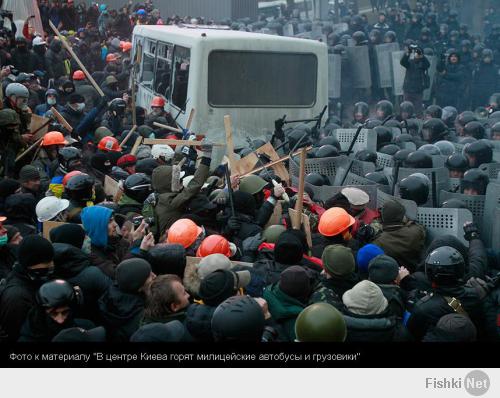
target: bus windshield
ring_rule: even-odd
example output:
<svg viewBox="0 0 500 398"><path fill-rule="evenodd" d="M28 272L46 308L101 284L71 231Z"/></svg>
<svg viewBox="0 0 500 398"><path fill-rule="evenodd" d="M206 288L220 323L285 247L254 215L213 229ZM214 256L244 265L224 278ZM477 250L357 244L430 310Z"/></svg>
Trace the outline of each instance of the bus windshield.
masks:
<svg viewBox="0 0 500 398"><path fill-rule="evenodd" d="M313 107L316 101L317 71L318 61L316 55L308 53L289 53L215 50L210 53L208 61L208 103L213 107Z"/></svg>

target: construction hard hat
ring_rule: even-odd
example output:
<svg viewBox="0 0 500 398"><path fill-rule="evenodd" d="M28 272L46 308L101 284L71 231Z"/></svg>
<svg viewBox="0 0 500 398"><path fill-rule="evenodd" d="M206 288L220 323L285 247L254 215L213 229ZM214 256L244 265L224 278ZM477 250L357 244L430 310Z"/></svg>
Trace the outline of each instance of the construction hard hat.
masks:
<svg viewBox="0 0 500 398"><path fill-rule="evenodd" d="M42 146L61 145L67 145L68 143L65 139L62 133L57 131L53 131L49 132L43 137Z"/></svg>
<svg viewBox="0 0 500 398"><path fill-rule="evenodd" d="M122 47L121 47L123 52L129 52L132 48L132 43L130 42L124 42Z"/></svg>
<svg viewBox="0 0 500 398"><path fill-rule="evenodd" d="M118 56L116 54L112 53L111 53L106 56L106 60L107 64L109 62L114 62L118 60Z"/></svg>
<svg viewBox="0 0 500 398"><path fill-rule="evenodd" d="M321 216L318 227L318 231L324 236L328 236L329 237L339 235L355 223L355 219L342 208L334 207L329 209Z"/></svg>
<svg viewBox="0 0 500 398"><path fill-rule="evenodd" d="M299 342L344 342L347 336L347 327L343 316L335 307L327 303L315 303L305 308L296 319L295 328L296 337Z"/></svg>
<svg viewBox="0 0 500 398"><path fill-rule="evenodd" d="M98 148L98 149L107 152L120 152L121 148L116 138L109 136L103 138L99 141Z"/></svg>
<svg viewBox="0 0 500 398"><path fill-rule="evenodd" d="M16 97L25 98L29 98L29 91L27 87L20 83L12 83L8 84L5 90L5 96L8 97L15 95Z"/></svg>
<svg viewBox="0 0 500 398"><path fill-rule="evenodd" d="M46 42L42 37L38 36L37 36L33 39L32 43L33 47L41 45L45 45L46 43Z"/></svg>
<svg viewBox="0 0 500 398"><path fill-rule="evenodd" d="M69 207L69 201L65 199L60 199L54 196L49 196L42 199L37 203L36 208L36 213L38 221L41 222L49 221L58 215L58 214Z"/></svg>
<svg viewBox="0 0 500 398"><path fill-rule="evenodd" d="M230 245L227 239L220 235L210 235L203 240L196 253L196 257L205 257L211 254L219 253L225 255L226 257L230 257L232 253L231 252Z"/></svg>
<svg viewBox="0 0 500 398"><path fill-rule="evenodd" d="M358 188L352 187L346 187L341 190L342 195L344 195L348 200L350 204L356 206L360 206L368 204L369 200L370 199L368 194L364 191Z"/></svg>
<svg viewBox="0 0 500 398"><path fill-rule="evenodd" d="M79 70L78 70L73 73L73 80L80 81L85 80L86 77L83 71Z"/></svg>
<svg viewBox="0 0 500 398"><path fill-rule="evenodd" d="M152 106L150 107L159 107L163 108L165 105L165 101L162 97L158 96L155 96L152 101L150 105Z"/></svg>
<svg viewBox="0 0 500 398"><path fill-rule="evenodd" d="M240 191L252 194L252 195L256 194L262 190L267 184L267 182L262 178L258 176L254 175L250 175L248 176L243 178L240 183L239 188Z"/></svg>
<svg viewBox="0 0 500 398"><path fill-rule="evenodd" d="M286 231L286 227L282 225L271 225L266 228L265 229L262 236L263 240L268 243L276 243L278 239L281 234L282 233Z"/></svg>
<svg viewBox="0 0 500 398"><path fill-rule="evenodd" d="M174 157L175 153L171 146L164 144L155 144L154 146L153 144L151 151L151 155L153 159L157 159L161 157L163 157L166 161L170 160Z"/></svg>
<svg viewBox="0 0 500 398"><path fill-rule="evenodd" d="M169 228L167 236L167 243L174 243L181 244L184 248L188 248L195 242L198 237L204 230L189 219L179 219Z"/></svg>
<svg viewBox="0 0 500 398"><path fill-rule="evenodd" d="M118 83L118 81L116 77L112 75L108 76L107 76L105 80L105 84L109 85Z"/></svg>
<svg viewBox="0 0 500 398"><path fill-rule="evenodd" d="M64 176L62 181L63 187L67 187L66 186L68 182L72 177L76 175L83 174L85 174L78 170L75 170L68 173Z"/></svg>

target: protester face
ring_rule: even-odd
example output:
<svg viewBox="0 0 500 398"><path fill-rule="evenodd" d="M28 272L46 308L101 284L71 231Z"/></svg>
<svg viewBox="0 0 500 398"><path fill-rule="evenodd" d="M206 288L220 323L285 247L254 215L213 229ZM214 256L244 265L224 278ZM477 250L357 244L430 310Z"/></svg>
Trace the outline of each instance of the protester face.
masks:
<svg viewBox="0 0 500 398"><path fill-rule="evenodd" d="M172 285L172 289L175 291L176 297L176 302L171 305L172 309L172 311L177 312L185 308L189 305L189 299L190 295L187 292L181 282L174 281Z"/></svg>
<svg viewBox="0 0 500 398"><path fill-rule="evenodd" d="M14 101L15 105L15 107L21 110L27 110L28 106L28 98L18 97L16 97Z"/></svg>
<svg viewBox="0 0 500 398"><path fill-rule="evenodd" d="M53 321L60 325L64 324L68 318L71 312L71 309L67 306L63 306L65 307L51 308L46 310L46 312Z"/></svg>
<svg viewBox="0 0 500 398"><path fill-rule="evenodd" d="M119 235L119 227L114 218L111 218L108 224L108 237L118 237Z"/></svg>
<svg viewBox="0 0 500 398"><path fill-rule="evenodd" d="M462 178L464 173L458 170L450 170L449 173L449 177L452 178Z"/></svg>
<svg viewBox="0 0 500 398"><path fill-rule="evenodd" d="M38 192L40 188L41 183L40 179L36 179L38 180L31 180L26 182L22 184L25 188L33 192Z"/></svg>
<svg viewBox="0 0 500 398"><path fill-rule="evenodd" d="M152 112L151 110L152 115L158 116L162 114L163 112L164 111L162 107L152 107Z"/></svg>
<svg viewBox="0 0 500 398"><path fill-rule="evenodd" d="M57 97L54 95L51 94L47 96L47 104L50 105L55 105L57 102Z"/></svg>

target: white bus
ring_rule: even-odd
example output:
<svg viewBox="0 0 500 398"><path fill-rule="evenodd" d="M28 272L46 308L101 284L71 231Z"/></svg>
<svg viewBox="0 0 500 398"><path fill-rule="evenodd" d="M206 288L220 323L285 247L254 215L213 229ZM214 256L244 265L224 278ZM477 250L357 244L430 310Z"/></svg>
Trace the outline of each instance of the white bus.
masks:
<svg viewBox="0 0 500 398"><path fill-rule="evenodd" d="M190 129L197 134L203 134L218 142L224 142L224 115L231 115L235 147L244 146L247 138L265 138L267 132L274 130L274 121L286 114L288 119L308 119L317 116L328 103L328 58L326 45L316 41L196 26L153 26L141 25L135 27L133 37L134 52L142 52L141 63L137 78L137 104L149 110L149 105L154 96L162 96L168 102L167 109L181 126L185 127L191 108L195 109L196 113Z"/></svg>

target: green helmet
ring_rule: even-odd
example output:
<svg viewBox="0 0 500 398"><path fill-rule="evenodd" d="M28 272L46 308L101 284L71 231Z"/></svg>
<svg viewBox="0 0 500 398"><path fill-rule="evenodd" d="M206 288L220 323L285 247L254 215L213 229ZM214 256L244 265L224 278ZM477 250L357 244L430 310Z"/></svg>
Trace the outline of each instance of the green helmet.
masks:
<svg viewBox="0 0 500 398"><path fill-rule="evenodd" d="M270 225L264 230L262 238L263 238L265 242L270 243L276 243L280 235L285 231L286 231L286 227L282 225Z"/></svg>
<svg viewBox="0 0 500 398"><path fill-rule="evenodd" d="M113 134L109 128L103 126L96 128L95 133L94 132L96 142L100 142L102 139L103 138L107 136L113 136Z"/></svg>
<svg viewBox="0 0 500 398"><path fill-rule="evenodd" d="M246 177L245 177L240 181L239 188L240 191L248 193L253 195L263 190L262 189L268 184L265 180L258 176L254 175L250 175Z"/></svg>
<svg viewBox="0 0 500 398"><path fill-rule="evenodd" d="M20 120L18 114L14 110L10 109L3 109L1 110L0 111L0 127L6 126L9 125L18 125L20 124Z"/></svg>
<svg viewBox="0 0 500 398"><path fill-rule="evenodd" d="M341 313L332 305L325 303L315 303L305 308L298 316L295 325L295 331L298 342L341 342L345 341L347 334L347 330L345 321Z"/></svg>

